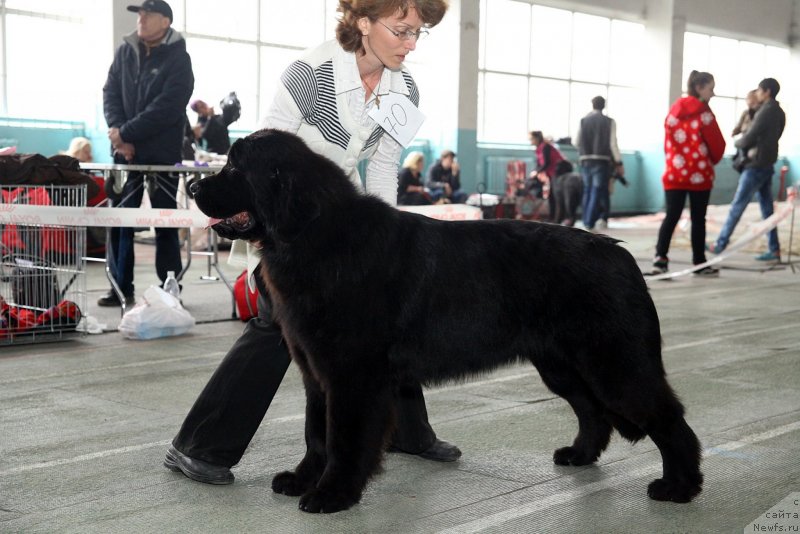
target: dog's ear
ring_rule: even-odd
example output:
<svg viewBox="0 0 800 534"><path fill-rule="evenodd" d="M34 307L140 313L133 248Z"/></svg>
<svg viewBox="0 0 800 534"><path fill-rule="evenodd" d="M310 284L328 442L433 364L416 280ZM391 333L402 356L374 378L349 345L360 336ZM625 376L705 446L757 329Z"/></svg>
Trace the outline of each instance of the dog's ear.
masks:
<svg viewBox="0 0 800 534"><path fill-rule="evenodd" d="M268 227L280 241L289 242L295 240L320 214L320 205L313 197L291 170L277 166L273 166L267 170L268 174L265 180L263 176L256 187L266 194L258 194L257 208L260 212L259 218L267 223Z"/></svg>

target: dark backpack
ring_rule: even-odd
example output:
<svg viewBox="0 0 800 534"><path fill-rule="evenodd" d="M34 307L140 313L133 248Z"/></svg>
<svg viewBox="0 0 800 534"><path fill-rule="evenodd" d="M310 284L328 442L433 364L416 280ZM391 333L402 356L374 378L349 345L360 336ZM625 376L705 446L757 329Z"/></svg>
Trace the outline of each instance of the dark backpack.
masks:
<svg viewBox="0 0 800 534"><path fill-rule="evenodd" d="M48 262L36 257L18 254L3 256L0 266L0 278L4 282L9 283L14 304L19 307L46 310L58 304L62 299L57 276L52 266Z"/></svg>

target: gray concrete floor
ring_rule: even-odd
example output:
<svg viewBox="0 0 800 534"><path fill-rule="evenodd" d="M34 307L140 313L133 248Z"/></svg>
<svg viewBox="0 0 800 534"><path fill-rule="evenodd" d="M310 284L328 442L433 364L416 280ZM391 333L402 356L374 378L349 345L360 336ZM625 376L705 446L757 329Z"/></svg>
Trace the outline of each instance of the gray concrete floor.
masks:
<svg viewBox="0 0 800 534"><path fill-rule="evenodd" d="M384 472L370 483L361 503L348 511L324 517L299 512L296 499L271 493L270 482L276 472L293 467L302 456L304 399L298 371L292 366L266 418L239 467L234 485L217 487L195 483L162 467L165 450L197 394L244 326L230 319L230 296L222 283L199 280L206 266L199 258L183 282L186 307L205 321L186 336L149 341L130 341L113 332L47 344L0 346L0 532L377 532L741 532L750 522L775 523L763 514L793 492L800 492L800 277L786 266L762 272L747 251L724 263L720 279L685 278L650 285L662 322L665 364L671 381L686 405L689 421L704 444L705 489L695 502L682 505L650 501L645 486L660 474L660 456L649 439L632 446L617 436L595 467L560 468L551 462L553 449L571 442L577 423L567 403L548 392L533 368L518 366L470 381L427 390L426 397L432 424L440 436L461 446L463 459L453 464L438 464L399 454L388 455ZM651 258L656 225L641 218L612 221L609 233L623 240L645 268ZM88 312L115 329L119 312L99 309L93 303L106 288L101 265L88 266ZM139 287L154 281L150 246L137 244ZM673 269L689 263L685 237L676 236L671 254Z"/></svg>

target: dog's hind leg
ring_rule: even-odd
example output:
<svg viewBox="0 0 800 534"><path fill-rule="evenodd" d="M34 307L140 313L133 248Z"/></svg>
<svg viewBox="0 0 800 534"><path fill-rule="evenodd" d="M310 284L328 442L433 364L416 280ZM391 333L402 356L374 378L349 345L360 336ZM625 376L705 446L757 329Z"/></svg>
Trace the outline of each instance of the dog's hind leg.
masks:
<svg viewBox="0 0 800 534"><path fill-rule="evenodd" d="M300 509L314 513L330 513L347 509L359 501L368 480L379 469L385 443L389 433L393 396L389 380L383 381L380 371L369 373L362 370L360 377L344 376L329 379L326 398L328 407L327 430L327 465L318 483L300 498Z"/></svg>
<svg viewBox="0 0 800 534"><path fill-rule="evenodd" d="M571 446L559 448L554 453L554 462L559 465L569 465L578 466L591 464L596 461L609 442L612 430L612 426L604 416L604 409L577 373L563 369L543 368L539 366L539 372L544 382L551 391L564 398L570 405L578 418L579 430Z"/></svg>
<svg viewBox="0 0 800 534"><path fill-rule="evenodd" d="M663 465L662 478L653 481L648 487L648 495L655 500L679 502L689 502L702 491L703 477L700 467L702 449L699 440L684 418L684 408L666 381L662 378L661 383L650 388L650 411L640 425L655 443L661 453Z"/></svg>
<svg viewBox="0 0 800 534"><path fill-rule="evenodd" d="M638 439L641 435L635 432L634 424L651 438L661 453L663 465L663 476L649 484L648 495L655 500L681 502L689 502L702 490L703 476L700 470L701 446L697 437L684 419L684 408L664 378L660 376L655 380L650 377L640 375L635 378L638 388L620 389L605 392L611 410L630 425L629 432L620 432L629 439Z"/></svg>
<svg viewBox="0 0 800 534"><path fill-rule="evenodd" d="M660 450L663 463L663 477L652 482L648 485L648 496L654 500L678 502L682 503L689 502L702 491L703 476L699 468L701 456L701 446L695 434L681 415L666 421L660 422L652 428L648 429L648 433Z"/></svg>
<svg viewBox="0 0 800 534"><path fill-rule="evenodd" d="M303 378L306 393L305 436L307 450L305 456L293 471L287 471L277 474L272 481L272 489L277 493L293 496L300 496L316 485L325 468L326 462L326 407L325 396L316 380L304 373Z"/></svg>

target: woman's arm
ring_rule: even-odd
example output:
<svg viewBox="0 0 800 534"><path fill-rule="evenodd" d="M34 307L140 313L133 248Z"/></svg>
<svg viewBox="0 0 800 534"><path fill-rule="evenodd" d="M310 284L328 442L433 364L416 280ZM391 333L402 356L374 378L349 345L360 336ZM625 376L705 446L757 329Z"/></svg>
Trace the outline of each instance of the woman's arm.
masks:
<svg viewBox="0 0 800 534"><path fill-rule="evenodd" d="M366 192L377 196L393 206L396 205L398 184L398 172L399 162L402 151L402 146L389 135L384 133L378 143L377 149L368 162L366 173Z"/></svg>

